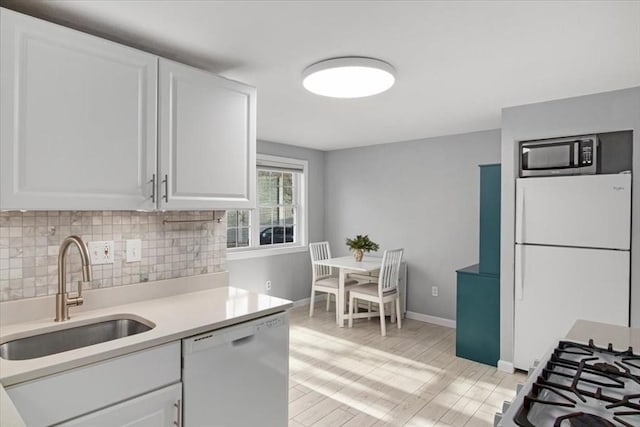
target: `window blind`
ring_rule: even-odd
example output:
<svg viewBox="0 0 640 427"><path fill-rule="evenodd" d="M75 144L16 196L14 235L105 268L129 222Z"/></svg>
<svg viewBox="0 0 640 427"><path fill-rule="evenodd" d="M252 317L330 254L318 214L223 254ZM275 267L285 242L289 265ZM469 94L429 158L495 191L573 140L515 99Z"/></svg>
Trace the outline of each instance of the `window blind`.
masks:
<svg viewBox="0 0 640 427"><path fill-rule="evenodd" d="M281 162L270 160L259 159L257 162L257 168L260 170L270 171L277 172L302 173L304 172L303 165L296 164L292 163Z"/></svg>

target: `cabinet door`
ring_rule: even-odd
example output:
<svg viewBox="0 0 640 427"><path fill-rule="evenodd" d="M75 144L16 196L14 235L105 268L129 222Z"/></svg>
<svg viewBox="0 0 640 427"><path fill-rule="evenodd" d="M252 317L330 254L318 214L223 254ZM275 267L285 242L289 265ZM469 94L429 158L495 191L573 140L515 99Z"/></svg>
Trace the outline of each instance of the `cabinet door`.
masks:
<svg viewBox="0 0 640 427"><path fill-rule="evenodd" d="M152 179L156 166L156 121L157 57L143 52L8 10L1 9L0 49L1 99L0 108L0 209L80 210L153 209L156 204L151 201Z"/></svg>
<svg viewBox="0 0 640 427"><path fill-rule="evenodd" d="M500 271L500 240L501 190L501 172L500 165L481 165L480 186L480 206L479 269L480 273L486 274L499 275Z"/></svg>
<svg viewBox="0 0 640 427"><path fill-rule="evenodd" d="M500 337L499 277L486 275L461 273L457 272L457 292L456 303L457 307L456 324L456 356L461 357L496 366L499 359Z"/></svg>
<svg viewBox="0 0 640 427"><path fill-rule="evenodd" d="M216 76L207 72L160 58L159 67L159 109L160 131L159 136L160 172L159 191L160 197L159 209L202 209L247 208L253 207L255 202L255 165L256 137L255 130L256 92L254 88Z"/></svg>
<svg viewBox="0 0 640 427"><path fill-rule="evenodd" d="M181 382L107 408L75 419L59 425L67 427L78 427L82 426L93 427L108 427L117 426L140 427L172 427L181 425L182 395Z"/></svg>
<svg viewBox="0 0 640 427"><path fill-rule="evenodd" d="M7 393L28 427L37 427L55 425L65 420L69 420L167 386L180 381L181 346L179 342L172 342L163 345L65 371L55 374L10 386L6 388Z"/></svg>

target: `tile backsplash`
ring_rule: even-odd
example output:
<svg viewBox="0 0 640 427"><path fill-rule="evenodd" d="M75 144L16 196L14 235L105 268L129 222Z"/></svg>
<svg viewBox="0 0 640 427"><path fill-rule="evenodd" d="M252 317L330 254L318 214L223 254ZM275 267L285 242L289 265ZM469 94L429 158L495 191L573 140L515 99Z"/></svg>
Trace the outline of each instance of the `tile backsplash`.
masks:
<svg viewBox="0 0 640 427"><path fill-rule="evenodd" d="M60 243L68 235L78 235L87 243L93 241L114 241L114 264L92 265L92 280L84 289L109 287L223 271L226 267L226 221L223 211L153 212L118 211L30 211L26 212L0 212L0 301L6 301L55 294L57 290L57 262ZM81 279L80 258L76 249L72 244L67 257L67 290L75 293L77 281ZM142 257L140 262L126 263L126 239L142 239ZM164 220L191 220L213 218L222 218L220 222L214 221L163 224Z"/></svg>

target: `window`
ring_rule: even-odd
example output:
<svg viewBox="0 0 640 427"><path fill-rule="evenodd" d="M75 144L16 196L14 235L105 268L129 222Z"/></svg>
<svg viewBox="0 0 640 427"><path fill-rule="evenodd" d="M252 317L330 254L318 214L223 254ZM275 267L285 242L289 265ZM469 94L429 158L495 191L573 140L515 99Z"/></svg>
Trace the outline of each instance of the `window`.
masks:
<svg viewBox="0 0 640 427"><path fill-rule="evenodd" d="M249 210L229 210L227 213L227 248L245 247L249 247L250 219Z"/></svg>
<svg viewBox="0 0 640 427"><path fill-rule="evenodd" d="M306 199L306 177L307 161L262 155L258 155L257 162L257 181L256 185L257 197L257 208L249 210L227 210L227 246L230 255L235 252L252 251L259 249L276 249L299 248L305 246L306 224L306 213L305 209Z"/></svg>

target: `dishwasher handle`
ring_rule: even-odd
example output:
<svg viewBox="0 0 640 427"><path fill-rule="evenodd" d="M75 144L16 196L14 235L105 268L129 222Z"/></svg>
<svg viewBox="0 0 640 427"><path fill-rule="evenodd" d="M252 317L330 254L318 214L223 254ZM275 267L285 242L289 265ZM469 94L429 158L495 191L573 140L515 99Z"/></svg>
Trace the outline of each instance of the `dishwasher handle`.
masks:
<svg viewBox="0 0 640 427"><path fill-rule="evenodd" d="M257 332L257 328L255 323L232 327L228 330L224 329L207 333L194 337L183 340L183 354L189 354L207 350L212 348L230 344L236 346L250 342Z"/></svg>
<svg viewBox="0 0 640 427"><path fill-rule="evenodd" d="M245 344L247 344L252 341L255 336L255 334L253 334L251 335L236 339L231 342L232 346L239 346Z"/></svg>
<svg viewBox="0 0 640 427"><path fill-rule="evenodd" d="M244 340L249 340L255 335L256 331L256 324L251 324L239 328L235 328L225 333L225 341L233 343L234 346L237 343L239 343Z"/></svg>

